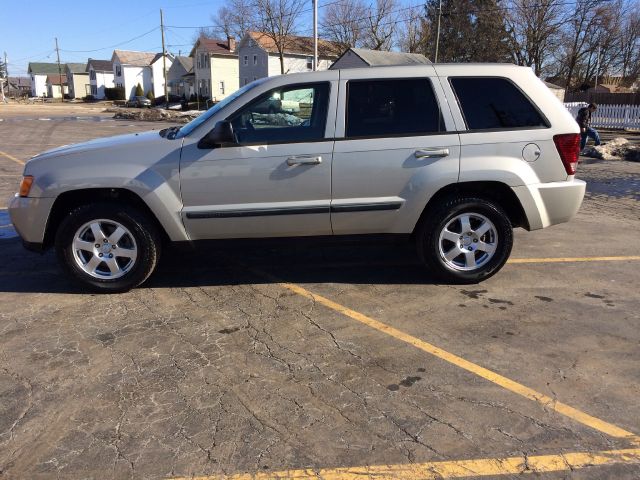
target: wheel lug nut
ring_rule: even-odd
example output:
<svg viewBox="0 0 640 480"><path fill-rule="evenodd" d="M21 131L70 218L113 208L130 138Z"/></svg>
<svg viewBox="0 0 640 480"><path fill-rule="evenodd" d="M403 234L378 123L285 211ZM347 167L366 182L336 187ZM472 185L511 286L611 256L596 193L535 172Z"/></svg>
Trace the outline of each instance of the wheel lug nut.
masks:
<svg viewBox="0 0 640 480"><path fill-rule="evenodd" d="M106 239L104 239L103 242L106 243L109 241Z"/></svg>
<svg viewBox="0 0 640 480"><path fill-rule="evenodd" d="M112 249L116 249L117 246L116 245L112 245L111 247Z"/></svg>
<svg viewBox="0 0 640 480"><path fill-rule="evenodd" d="M478 239L474 239L473 242L476 243L478 242Z"/></svg>
<svg viewBox="0 0 640 480"><path fill-rule="evenodd" d="M95 244L96 249L97 248L100 248L100 245L99 244Z"/></svg>
<svg viewBox="0 0 640 480"><path fill-rule="evenodd" d="M472 251L472 247L470 245L468 248L469 251Z"/></svg>
<svg viewBox="0 0 640 480"><path fill-rule="evenodd" d="M113 254L109 254L109 258L113 258Z"/></svg>
<svg viewBox="0 0 640 480"><path fill-rule="evenodd" d="M103 254L101 253L100 252L98 256L100 257L103 257Z"/></svg>

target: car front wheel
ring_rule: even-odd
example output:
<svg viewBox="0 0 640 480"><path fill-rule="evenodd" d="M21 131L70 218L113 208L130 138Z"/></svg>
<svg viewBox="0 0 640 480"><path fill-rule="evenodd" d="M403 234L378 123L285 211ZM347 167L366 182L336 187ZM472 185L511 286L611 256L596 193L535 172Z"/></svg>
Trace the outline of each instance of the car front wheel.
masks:
<svg viewBox="0 0 640 480"><path fill-rule="evenodd" d="M61 264L72 277L93 290L103 292L122 292L138 286L150 276L156 266L160 253L160 239L156 228L146 215L125 205L115 204L91 204L76 208L64 219L56 235L56 251Z"/></svg>
<svg viewBox="0 0 640 480"><path fill-rule="evenodd" d="M449 199L427 214L423 221L417 237L418 249L421 258L428 268L440 278L450 283L475 283L490 277L501 269L509 257L513 242L513 232L509 218L498 204L482 198L465 197Z"/></svg>

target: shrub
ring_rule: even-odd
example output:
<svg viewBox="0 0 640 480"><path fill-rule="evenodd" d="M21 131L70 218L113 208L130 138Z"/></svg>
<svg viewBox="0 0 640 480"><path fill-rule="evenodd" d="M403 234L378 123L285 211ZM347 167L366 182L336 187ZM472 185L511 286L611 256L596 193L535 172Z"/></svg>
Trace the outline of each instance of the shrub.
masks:
<svg viewBox="0 0 640 480"><path fill-rule="evenodd" d="M155 96L153 91L152 89L147 92L146 97L148 99L153 103L155 99Z"/></svg>
<svg viewBox="0 0 640 480"><path fill-rule="evenodd" d="M144 96L144 92L142 87L140 83L138 83L135 90L135 96Z"/></svg>
<svg viewBox="0 0 640 480"><path fill-rule="evenodd" d="M124 100L125 98L125 92L124 87L117 87L113 88L106 88L104 89L105 93L105 98L109 100Z"/></svg>

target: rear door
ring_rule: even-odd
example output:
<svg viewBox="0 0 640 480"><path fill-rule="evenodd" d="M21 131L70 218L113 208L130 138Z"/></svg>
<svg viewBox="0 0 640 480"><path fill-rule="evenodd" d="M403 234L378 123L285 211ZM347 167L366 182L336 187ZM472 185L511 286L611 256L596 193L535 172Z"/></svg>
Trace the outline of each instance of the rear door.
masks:
<svg viewBox="0 0 640 480"><path fill-rule="evenodd" d="M332 173L331 223L334 234L397 233L408 233L412 231L430 197L442 187L458 181L460 149L458 135L440 84L432 66L419 67L399 67L376 72L375 78L361 79L362 71L343 71L340 80L340 95Z"/></svg>

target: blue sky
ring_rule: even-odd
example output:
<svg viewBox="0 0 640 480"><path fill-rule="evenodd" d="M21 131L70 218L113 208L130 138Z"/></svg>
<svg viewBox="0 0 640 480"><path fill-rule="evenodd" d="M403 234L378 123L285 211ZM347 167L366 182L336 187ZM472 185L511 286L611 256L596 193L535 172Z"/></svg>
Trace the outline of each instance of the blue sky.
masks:
<svg viewBox="0 0 640 480"><path fill-rule="evenodd" d="M86 62L87 58L109 59L114 48L149 51L161 51L161 35L159 27L159 8L164 10L165 24L169 26L166 30L166 41L172 53L188 53L197 30L192 28L174 28L170 26L198 26L211 24L210 17L225 0L204 1L192 0L131 0L127 2L107 2L32 0L23 4L12 0L0 0L0 54L7 52L9 75L26 74L29 61L56 62L54 38L58 37L61 62ZM149 33L127 43L127 41L148 32ZM112 46L121 43L118 47Z"/></svg>

